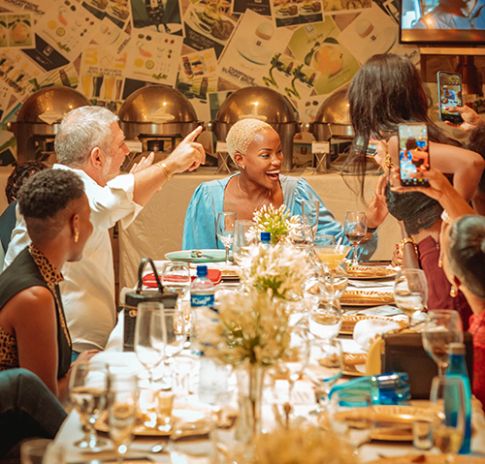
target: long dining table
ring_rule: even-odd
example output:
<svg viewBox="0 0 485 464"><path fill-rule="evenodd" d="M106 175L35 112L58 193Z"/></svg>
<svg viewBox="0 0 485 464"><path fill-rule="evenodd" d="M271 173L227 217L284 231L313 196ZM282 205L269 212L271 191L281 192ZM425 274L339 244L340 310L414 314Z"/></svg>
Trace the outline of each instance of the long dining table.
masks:
<svg viewBox="0 0 485 464"><path fill-rule="evenodd" d="M191 458L187 457L186 460L174 459L168 451L171 447L168 437L156 436L147 437L135 436L127 456L127 462L138 462L187 463L196 464L211 463L210 457L207 451L212 449L213 443L207 436L184 439L184 446L191 451ZM73 409L56 436L55 443L63 446L66 453L66 463L92 462L92 463L113 461L115 455L113 449L109 447L98 453L83 452L74 446L75 442L83 437L79 414ZM120 312L118 322L109 339L106 350L96 355L95 359L104 362L114 369L125 368L140 373L141 377L145 376L144 368L137 360L135 353L122 351L123 341L123 313ZM362 462L372 461L380 458L406 455L411 454L418 456L423 452L413 448L412 443L404 441L373 441L358 447L359 456ZM175 402L183 403L183 408L192 407L201 408L201 402L197 394L197 387L199 367L202 358L193 354L188 350L183 351L180 359L176 357L173 361L174 365L179 362L185 362L191 375L189 393L184 393L183 397L176 398ZM310 418L309 411L315 407L315 399L310 382L303 380L296 385L297 399L292 416ZM473 416L474 432L472 442L472 447L474 454L485 457L485 418L481 410L475 410ZM164 444L164 449L158 453L152 453L153 445ZM347 337L342 339L347 348L356 342L351 338ZM421 400L417 405L426 407L429 403ZM266 399L277 391L272 390L266 393ZM263 413L269 408L269 404L263 404ZM208 412L212 409L207 403L204 407ZM350 380L344 377L341 381Z"/></svg>

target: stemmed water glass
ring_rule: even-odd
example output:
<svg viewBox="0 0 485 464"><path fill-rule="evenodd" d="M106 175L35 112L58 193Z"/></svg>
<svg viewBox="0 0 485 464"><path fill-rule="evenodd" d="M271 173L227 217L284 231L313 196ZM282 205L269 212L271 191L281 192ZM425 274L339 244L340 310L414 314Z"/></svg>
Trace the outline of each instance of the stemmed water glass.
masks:
<svg viewBox="0 0 485 464"><path fill-rule="evenodd" d="M288 400L291 405L293 389L296 382L301 376L308 363L310 352L310 341L308 335L308 331L304 320L300 320L293 328L290 339L289 345L284 356L283 361L288 372Z"/></svg>
<svg viewBox="0 0 485 464"><path fill-rule="evenodd" d="M454 310L433 310L428 313L422 335L423 347L431 358L437 363L439 376L443 376L448 364L448 350L449 344L454 342L463 343L463 332L461 320L458 312Z"/></svg>
<svg viewBox="0 0 485 464"><path fill-rule="evenodd" d="M235 262L240 265L243 265L245 259L249 254L249 249L252 244L257 243L257 239L256 234L252 232L254 225L253 221L247 220L236 220L234 230L233 257Z"/></svg>
<svg viewBox="0 0 485 464"><path fill-rule="evenodd" d="M110 373L109 380L108 407L109 435L114 445L118 463L122 463L133 437L133 431L136 423L138 398L139 394L138 387L138 379L135 374L118 372L116 373Z"/></svg>
<svg viewBox="0 0 485 464"><path fill-rule="evenodd" d="M316 374L318 382L315 389L315 393L317 402L317 407L314 412L318 414L322 412L322 407L327 410L328 404L328 396L331 389L342 375L343 365L343 352L341 342L335 338L329 339L323 339L315 338L312 344L312 359L316 359L318 363L316 370Z"/></svg>
<svg viewBox="0 0 485 464"><path fill-rule="evenodd" d="M153 382L153 370L162 360L164 353L164 308L162 303L158 302L145 302L139 304L137 308L137 315L135 329L134 350L138 359L148 372L149 385L152 386Z"/></svg>
<svg viewBox="0 0 485 464"><path fill-rule="evenodd" d="M226 211L218 213L216 223L216 231L217 237L221 242L224 246L226 254L225 255L225 261L226 265L229 264L229 253L231 246L233 242L234 234L234 229L236 218L236 213L229 211Z"/></svg>
<svg viewBox="0 0 485 464"><path fill-rule="evenodd" d="M190 333L191 308L190 303L190 286L192 280L188 263L177 261L173 261L165 264L162 269L161 282L165 289L170 292L177 293L178 296L176 305L178 310L182 312L184 319L186 333Z"/></svg>
<svg viewBox="0 0 485 464"><path fill-rule="evenodd" d="M185 320L183 312L176 308L165 308L162 310L164 319L163 324L163 355L165 371L164 376L165 378L169 377L170 381L166 383L172 386L172 374L170 366L170 362L175 356L181 352L184 346L187 336Z"/></svg>
<svg viewBox="0 0 485 464"><path fill-rule="evenodd" d="M365 236L367 232L367 220L366 213L361 211L347 211L345 216L344 225L344 232L347 238L352 245L353 249L353 256L351 265L354 267L358 265L358 259L357 248L358 246Z"/></svg>
<svg viewBox="0 0 485 464"><path fill-rule="evenodd" d="M97 436L95 428L96 423L105 408L107 388L108 388L108 368L106 364L93 360L85 362L77 362L74 366L70 375L69 384L70 400L76 410L79 414L85 436L80 440L75 443L76 447L94 452L98 451L107 445L107 441Z"/></svg>
<svg viewBox="0 0 485 464"><path fill-rule="evenodd" d="M435 377L432 383L430 397L436 408L437 416L433 423L433 437L435 446L446 455L445 464L451 464L455 462L454 457L459 451L463 442L465 427L465 393L463 380L459 377L450 377Z"/></svg>
<svg viewBox="0 0 485 464"><path fill-rule="evenodd" d="M408 316L410 325L411 324L415 311L421 311L425 310L427 306L428 290L428 286L426 276L423 270L419 269L402 269L397 274L394 285L394 298L396 306Z"/></svg>

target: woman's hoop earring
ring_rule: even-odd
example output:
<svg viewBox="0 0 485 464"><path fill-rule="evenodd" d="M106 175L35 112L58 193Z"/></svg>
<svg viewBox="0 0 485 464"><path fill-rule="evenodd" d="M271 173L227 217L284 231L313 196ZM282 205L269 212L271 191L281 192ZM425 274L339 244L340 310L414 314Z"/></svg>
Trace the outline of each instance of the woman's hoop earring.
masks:
<svg viewBox="0 0 485 464"><path fill-rule="evenodd" d="M458 288L454 285L456 284L452 284L450 290L450 294L449 292L450 297L455 298L457 297L458 293Z"/></svg>
<svg viewBox="0 0 485 464"><path fill-rule="evenodd" d="M74 232L74 238L73 236L74 243L78 243L79 239L79 231L76 229Z"/></svg>

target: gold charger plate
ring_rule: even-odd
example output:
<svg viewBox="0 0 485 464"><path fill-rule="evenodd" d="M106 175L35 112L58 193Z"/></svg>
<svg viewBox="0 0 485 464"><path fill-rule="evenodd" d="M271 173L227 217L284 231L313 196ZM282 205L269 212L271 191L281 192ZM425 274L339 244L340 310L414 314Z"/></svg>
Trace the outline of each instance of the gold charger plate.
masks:
<svg viewBox="0 0 485 464"><path fill-rule="evenodd" d="M178 424L175 430L178 438L193 436L206 435L210 432L210 423L207 419L207 415L201 411L178 410L174 410L174 420L181 420L183 423ZM142 417L140 416L134 429L133 434L140 437L166 437L171 436L174 431L174 429L167 431L162 431L157 429L146 427L142 422L141 424ZM95 425L97 431L108 433L109 431L108 418L108 413L105 411Z"/></svg>
<svg viewBox="0 0 485 464"><path fill-rule="evenodd" d="M409 455L390 457L382 458L368 462L367 464L445 464L446 460L446 455L440 455L408 454ZM457 464L485 464L485 459L471 456L455 456L453 461Z"/></svg>
<svg viewBox="0 0 485 464"><path fill-rule="evenodd" d="M340 300L340 304L344 306L375 306L394 303L394 298L393 293L389 293L379 292L364 290L346 290L343 294Z"/></svg>
<svg viewBox="0 0 485 464"><path fill-rule="evenodd" d="M337 415L339 418L350 422L364 418L373 420L373 425L370 437L372 440L393 441L412 441L412 423L417 419L431 420L434 416L434 412L428 408L409 406L391 405L393 406L378 405L366 408L357 408L341 411Z"/></svg>
<svg viewBox="0 0 485 464"><path fill-rule="evenodd" d="M391 278L396 276L398 271L394 268L389 266L360 265L356 267L348 267L345 272L345 275L349 278L359 280L377 280Z"/></svg>

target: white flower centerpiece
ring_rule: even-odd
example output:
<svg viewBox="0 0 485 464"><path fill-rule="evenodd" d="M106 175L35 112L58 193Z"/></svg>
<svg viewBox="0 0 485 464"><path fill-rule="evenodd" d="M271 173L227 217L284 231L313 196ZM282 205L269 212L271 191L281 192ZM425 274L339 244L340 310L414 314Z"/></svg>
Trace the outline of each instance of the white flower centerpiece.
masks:
<svg viewBox="0 0 485 464"><path fill-rule="evenodd" d="M209 325L202 336L205 354L237 369L239 393L239 414L238 439L249 444L260 433L262 392L265 369L276 365L284 358L288 356L292 327L290 320L291 312L291 302L303 299L304 284L312 270L304 251L292 246L288 238L293 226L296 222L283 207L276 209L272 205L264 207L254 215L254 234L264 230L270 232L274 246L255 245L249 247L242 271L240 290L235 292L221 292L217 299L217 316L214 323Z"/></svg>
<svg viewBox="0 0 485 464"><path fill-rule="evenodd" d="M299 227L300 221L299 216L291 216L287 208L284 204L277 208L270 204L269 205L265 205L253 214L254 229L253 227L255 237L258 239L261 232L269 232L271 235L271 242L273 245L284 242L289 242L293 231Z"/></svg>

